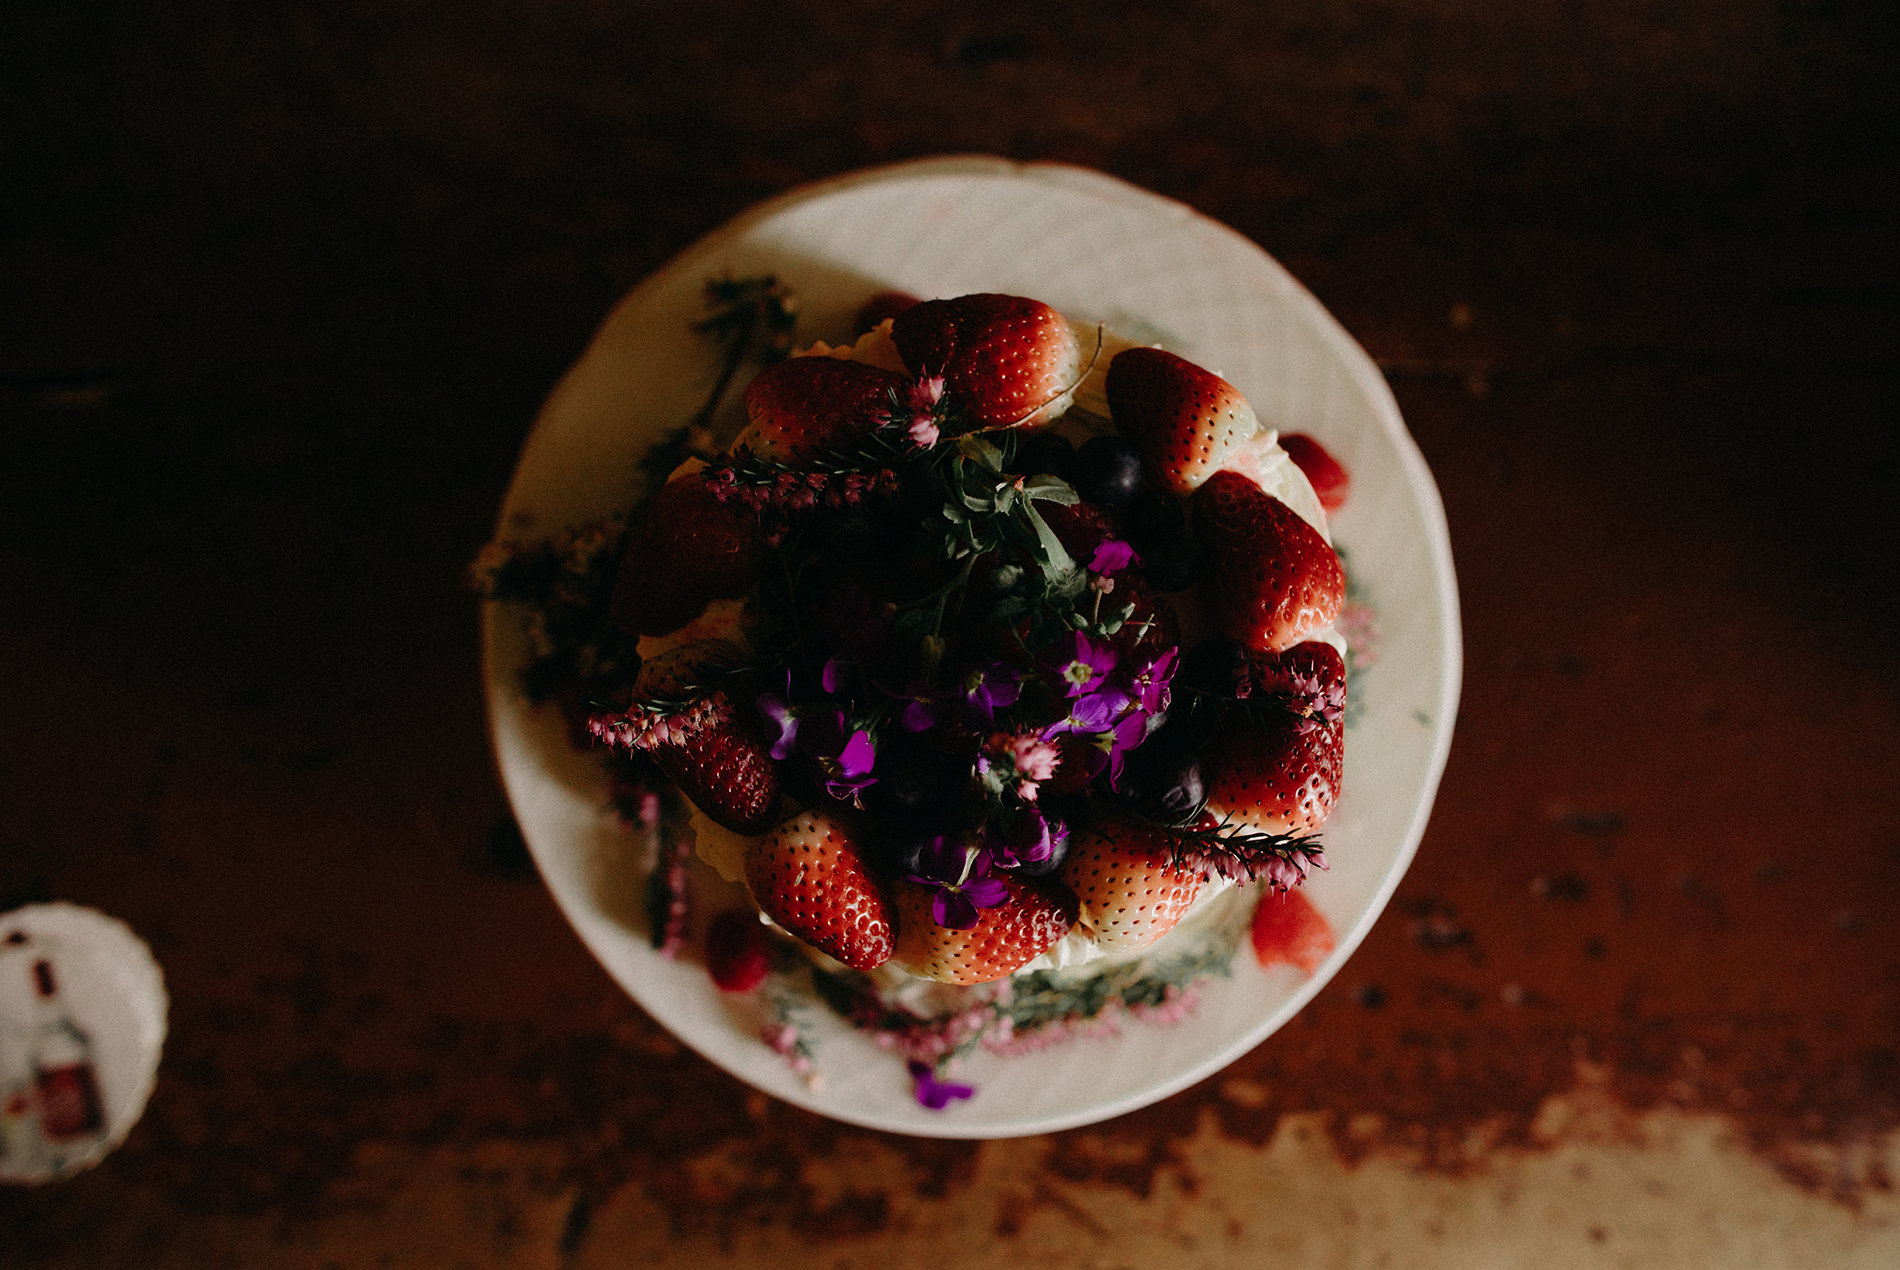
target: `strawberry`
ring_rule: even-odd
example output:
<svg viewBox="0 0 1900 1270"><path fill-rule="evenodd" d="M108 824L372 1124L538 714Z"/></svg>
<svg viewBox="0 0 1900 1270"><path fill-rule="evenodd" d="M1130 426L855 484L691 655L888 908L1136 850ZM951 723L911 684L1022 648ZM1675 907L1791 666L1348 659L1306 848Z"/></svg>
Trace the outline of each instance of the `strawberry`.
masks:
<svg viewBox="0 0 1900 1270"><path fill-rule="evenodd" d="M805 462L834 451L852 448L878 429L892 411L892 391L901 393L908 384L904 377L884 368L827 356L794 357L758 373L743 394L750 427L738 441L762 457L790 465Z"/></svg>
<svg viewBox="0 0 1900 1270"><path fill-rule="evenodd" d="M1151 477L1163 488L1185 496L1226 466L1241 445L1261 429L1254 411L1239 391L1222 378L1185 359L1161 349L1144 347L1125 350L1111 360L1105 379L1106 399L1119 433L1134 445Z"/></svg>
<svg viewBox="0 0 1900 1270"><path fill-rule="evenodd" d="M707 968L716 985L723 991L745 992L757 987L768 973L770 961L766 931L754 913L746 909L727 909L715 915L709 925L706 938Z"/></svg>
<svg viewBox="0 0 1900 1270"><path fill-rule="evenodd" d="M1279 436L1279 444L1307 478L1328 515L1335 513L1344 505L1349 491L1349 476L1345 468L1314 438L1304 433L1290 433Z"/></svg>
<svg viewBox="0 0 1900 1270"><path fill-rule="evenodd" d="M918 375L942 374L949 394L975 428L1032 427L1049 422L1068 408L1082 368L1083 349L1066 319L1050 306L1027 298L993 294L973 294L955 298L924 301L901 312L892 321L891 336L906 366Z"/></svg>
<svg viewBox="0 0 1900 1270"><path fill-rule="evenodd" d="M1101 817L1075 834L1059 875L1077 894L1079 921L1093 934L1100 949L1131 951L1147 947L1175 926L1197 897L1206 879L1200 871L1174 864L1168 836L1158 828L1129 816L1116 813Z"/></svg>
<svg viewBox="0 0 1900 1270"><path fill-rule="evenodd" d="M788 818L747 852L744 875L760 908L789 933L855 970L872 970L889 959L894 946L889 906L869 873L854 834L842 819L822 811L808 810Z"/></svg>
<svg viewBox="0 0 1900 1270"><path fill-rule="evenodd" d="M629 534L609 604L614 623L634 634L656 636L673 632L699 616L714 599L746 596L758 579L767 550L755 514L736 502L722 502L695 471L677 476L656 493Z"/></svg>
<svg viewBox="0 0 1900 1270"><path fill-rule="evenodd" d="M720 825L744 835L759 834L773 822L780 795L780 775L767 750L751 729L739 726L732 704L723 692L715 691L688 702L655 706L637 703L625 710L595 714L587 721L592 736L613 748L645 753L700 811Z"/></svg>
<svg viewBox="0 0 1900 1270"><path fill-rule="evenodd" d="M1204 756L1208 774L1207 812L1268 833L1309 835L1329 817L1340 790L1343 760L1344 665L1337 651L1327 644L1308 641L1278 656L1254 653L1247 678L1259 707L1242 716L1235 712L1221 722Z"/></svg>
<svg viewBox="0 0 1900 1270"><path fill-rule="evenodd" d="M1204 586L1209 614L1221 632L1257 649L1284 650L1335 622L1344 600L1345 580L1338 558L1320 533L1284 504L1240 473L1221 471L1206 479L1191 501L1194 529L1209 553Z"/></svg>
<svg viewBox="0 0 1900 1270"><path fill-rule="evenodd" d="M1329 923L1313 906L1301 890L1289 890L1262 896L1251 925L1251 940L1257 960L1265 968L1284 962L1295 966L1309 974L1315 973L1336 945L1336 937Z"/></svg>
<svg viewBox="0 0 1900 1270"><path fill-rule="evenodd" d="M1059 941L1075 925L1075 897L1064 887L1047 880L999 875L1010 897L1000 906L978 910L978 921L973 928L958 930L937 925L932 912L933 888L906 881L898 883L897 902L899 928L897 956L911 971L924 978L959 985L985 983L1006 977Z"/></svg>

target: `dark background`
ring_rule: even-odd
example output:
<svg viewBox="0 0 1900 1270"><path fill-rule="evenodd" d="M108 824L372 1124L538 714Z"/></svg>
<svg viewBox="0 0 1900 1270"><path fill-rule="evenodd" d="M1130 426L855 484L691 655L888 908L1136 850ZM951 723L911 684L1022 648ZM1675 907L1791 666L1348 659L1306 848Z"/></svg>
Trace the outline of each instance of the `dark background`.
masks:
<svg viewBox="0 0 1900 1270"><path fill-rule="evenodd" d="M537 404L615 297L692 240L764 196L861 166L961 150L1089 165L1189 203L1259 241L1316 292L1384 367L1445 495L1466 613L1465 701L1439 807L1412 872L1373 938L1305 1015L1237 1068L1273 1091L1252 1107L1197 1089L1113 1126L1119 1160L1061 1167L1133 1193L1205 1108L1234 1139L1262 1143L1286 1111L1370 1111L1429 1163L1455 1168L1479 1120L1518 1137L1588 1054L1628 1106L1715 1109L1792 1183L1851 1201L1885 1175L1811 1159L1892 1132L1899 1088L1895 899L1900 888L1900 521L1894 510L1900 296L1895 23L1883 3L1371 3L1007 4L209 3L14 5L0 21L0 905L62 897L113 911L153 942L174 994L165 1070L145 1121L102 1169L49 1191L0 1193L0 1219L29 1263L93 1264L140 1238L159 1260L184 1222L248 1215L311 1223L368 1203L351 1185L366 1151L496 1141L548 1149L556 1164L497 1184L578 1193L565 1237L584 1242L590 1205L637 1183L682 1226L811 1221L810 1195L773 1153L847 1157L863 1139L886 1141L950 1196L975 1147L881 1139L774 1105L745 1115L734 1083L671 1043L594 968L531 873L488 765L478 685L475 602L462 587ZM757 1144L754 1183L715 1202L670 1178L669 1164L724 1140Z"/></svg>

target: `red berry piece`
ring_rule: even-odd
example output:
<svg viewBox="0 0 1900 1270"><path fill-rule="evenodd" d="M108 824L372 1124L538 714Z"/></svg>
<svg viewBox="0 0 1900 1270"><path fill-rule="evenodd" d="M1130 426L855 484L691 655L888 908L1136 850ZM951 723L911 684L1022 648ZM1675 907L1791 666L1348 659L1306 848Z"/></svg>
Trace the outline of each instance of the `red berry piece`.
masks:
<svg viewBox="0 0 1900 1270"><path fill-rule="evenodd" d="M1347 471L1315 438L1303 433L1290 433L1279 436L1279 444L1307 478L1325 511L1330 515L1338 511L1345 503L1349 491L1350 481Z"/></svg>
<svg viewBox="0 0 1900 1270"><path fill-rule="evenodd" d="M770 964L768 937L755 913L743 909L728 909L715 915L709 925L706 940L707 968L716 985L722 990L730 992L747 992L757 987L767 975Z"/></svg>
<svg viewBox="0 0 1900 1270"><path fill-rule="evenodd" d="M1284 963L1293 965L1310 975L1316 972L1337 945L1333 928L1300 889L1262 895L1251 926L1251 940L1257 960L1264 968Z"/></svg>

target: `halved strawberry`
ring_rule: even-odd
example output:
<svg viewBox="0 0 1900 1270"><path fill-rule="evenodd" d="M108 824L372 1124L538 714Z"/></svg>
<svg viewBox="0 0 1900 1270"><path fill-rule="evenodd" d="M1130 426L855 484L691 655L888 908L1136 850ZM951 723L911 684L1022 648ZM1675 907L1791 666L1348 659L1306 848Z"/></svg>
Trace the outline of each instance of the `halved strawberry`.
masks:
<svg viewBox="0 0 1900 1270"><path fill-rule="evenodd" d="M671 479L650 501L629 534L610 602L610 617L623 629L640 635L657 636L673 632L699 616L714 599L744 597L757 582L767 550L755 514L737 502L722 502L695 471Z"/></svg>
<svg viewBox="0 0 1900 1270"><path fill-rule="evenodd" d="M854 361L817 355L791 358L757 374L743 394L750 427L738 440L761 457L795 465L858 444L878 429L891 411L893 389L901 394L908 382L895 372Z"/></svg>
<svg viewBox="0 0 1900 1270"><path fill-rule="evenodd" d="M1151 824L1112 812L1075 833L1059 875L1078 896L1078 921L1094 935L1098 947L1124 952L1146 947L1174 927L1197 897L1206 879L1200 871L1171 863L1170 841L1165 833Z"/></svg>
<svg viewBox="0 0 1900 1270"><path fill-rule="evenodd" d="M1135 446L1152 479L1163 488L1185 496L1227 465L1240 446L1261 429L1254 411L1242 394L1224 379L1177 355L1159 348L1132 348L1115 355L1106 374L1105 391L1110 411L1120 434Z"/></svg>
<svg viewBox="0 0 1900 1270"><path fill-rule="evenodd" d="M754 729L739 719L725 692L715 690L680 705L657 708L637 704L624 711L595 714L587 722L593 737L613 748L645 753L700 811L720 825L744 835L758 834L771 825L778 807L781 786L777 768ZM642 685L650 682L643 672Z"/></svg>
<svg viewBox="0 0 1900 1270"><path fill-rule="evenodd" d="M1300 889L1262 895L1251 926L1251 940L1257 961L1265 968L1282 962L1292 964L1310 975L1316 971L1336 946L1336 936L1331 926Z"/></svg>
<svg viewBox="0 0 1900 1270"><path fill-rule="evenodd" d="M906 309L892 320L891 336L906 366L916 374L942 374L951 398L977 429L1014 426L1036 427L1066 411L1082 368L1083 348L1065 317L1045 303L1022 297L981 293L946 299L928 300Z"/></svg>
<svg viewBox="0 0 1900 1270"><path fill-rule="evenodd" d="M1325 511L1330 515L1338 511L1345 503L1349 490L1350 480L1346 470L1315 438L1303 433L1290 433L1279 436L1279 444L1307 478Z"/></svg>
<svg viewBox="0 0 1900 1270"><path fill-rule="evenodd" d="M1283 650L1336 622L1344 599L1345 579L1338 558L1321 534L1284 504L1242 474L1224 470L1209 477L1194 494L1191 505L1195 532L1209 551L1203 588L1210 616L1222 632L1256 649Z"/></svg>
<svg viewBox="0 0 1900 1270"><path fill-rule="evenodd" d="M853 969L871 970L889 960L894 945L889 906L867 868L855 837L842 818L810 809L787 819L749 850L745 862L746 879L760 908L788 932Z"/></svg>
<svg viewBox="0 0 1900 1270"><path fill-rule="evenodd" d="M1269 833L1308 835L1330 816L1340 788L1343 762L1344 665L1337 651L1325 643L1307 642L1277 657L1256 653L1248 676L1257 708L1222 720L1204 756L1208 785L1207 812Z"/></svg>
<svg viewBox="0 0 1900 1270"><path fill-rule="evenodd" d="M1010 897L1000 906L979 910L976 926L961 930L939 926L932 915L932 888L906 881L897 883L898 959L920 977L961 986L989 982L1008 976L1059 941L1075 925L1076 901L1066 888L1047 880L999 875Z"/></svg>

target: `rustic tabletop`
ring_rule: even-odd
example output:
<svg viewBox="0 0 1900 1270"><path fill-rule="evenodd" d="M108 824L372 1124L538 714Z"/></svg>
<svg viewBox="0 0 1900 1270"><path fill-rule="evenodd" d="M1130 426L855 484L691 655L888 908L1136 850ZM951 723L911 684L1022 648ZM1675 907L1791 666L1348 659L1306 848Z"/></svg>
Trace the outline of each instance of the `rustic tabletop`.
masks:
<svg viewBox="0 0 1900 1270"><path fill-rule="evenodd" d="M113 913L151 943L170 989L170 1030L151 1103L122 1148L71 1181L0 1191L0 1262L27 1266L1002 1265L1890 1266L1900 1260L1900 642L1896 322L1893 22L1875 6L1704 2L1510 10L1446 0L1357 5L1006 5L219 4L54 6L8 17L0 436L0 907L64 899ZM1315 292L1381 365L1445 497L1464 610L1465 686L1449 767L1418 857L1370 939L1304 1013L1229 1069L1148 1109L1083 1130L986 1143L908 1139L834 1124L751 1091L677 1043L606 978L540 886L491 769L479 682L476 601L464 586L538 402L618 294L731 214L807 180L920 155L965 151L1084 164L1189 203L1259 241Z"/></svg>

